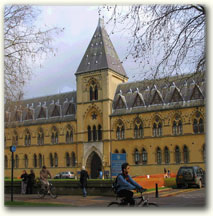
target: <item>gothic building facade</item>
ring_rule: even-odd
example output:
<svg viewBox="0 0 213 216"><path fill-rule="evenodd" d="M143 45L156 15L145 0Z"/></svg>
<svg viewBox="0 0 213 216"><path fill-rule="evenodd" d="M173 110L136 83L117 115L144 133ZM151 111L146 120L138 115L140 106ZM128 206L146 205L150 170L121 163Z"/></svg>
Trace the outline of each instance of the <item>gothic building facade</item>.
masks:
<svg viewBox="0 0 213 216"><path fill-rule="evenodd" d="M205 169L205 82L203 73L192 77L188 76L182 77L171 77L165 83L165 79L130 82L101 20L100 19L98 25L80 64L75 74L77 86L76 91L19 101L12 106L5 106L5 149L4 156L5 176L9 177L11 168L11 158L10 145L16 145L16 151L14 157L14 176L20 176L22 170L34 169L37 176L42 166L46 165L53 175L62 171L73 171L76 175L84 164L92 178L97 178L99 169L103 170L105 175L110 176L111 163L110 158L110 153L126 153L127 162L131 165L131 175L139 175L162 173L165 167L175 173L179 167L185 165L199 165Z"/></svg>

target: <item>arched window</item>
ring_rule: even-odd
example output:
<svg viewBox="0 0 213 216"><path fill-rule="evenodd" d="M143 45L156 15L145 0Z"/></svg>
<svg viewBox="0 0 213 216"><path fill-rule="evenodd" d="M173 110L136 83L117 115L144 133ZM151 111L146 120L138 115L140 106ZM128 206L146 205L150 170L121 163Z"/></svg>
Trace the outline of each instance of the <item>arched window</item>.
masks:
<svg viewBox="0 0 213 216"><path fill-rule="evenodd" d="M58 167L58 157L57 153L54 153L54 163L55 167Z"/></svg>
<svg viewBox="0 0 213 216"><path fill-rule="evenodd" d="M70 157L68 152L66 152L66 157L65 155L66 159L66 166L69 167L70 165Z"/></svg>
<svg viewBox="0 0 213 216"><path fill-rule="evenodd" d="M76 165L76 157L74 152L72 152L71 155L71 164L74 168Z"/></svg>
<svg viewBox="0 0 213 216"><path fill-rule="evenodd" d="M147 156L147 152L143 147L142 152L142 164L147 164L147 159L148 161Z"/></svg>
<svg viewBox="0 0 213 216"><path fill-rule="evenodd" d="M140 155L138 149L135 149L134 156L135 165L136 164L138 164L140 160Z"/></svg>
<svg viewBox="0 0 213 216"><path fill-rule="evenodd" d="M205 163L206 159L206 154L205 143L202 148L202 154L203 160Z"/></svg>
<svg viewBox="0 0 213 216"><path fill-rule="evenodd" d="M121 153L125 154L123 153L126 153L126 151L127 150L123 149L122 148Z"/></svg>
<svg viewBox="0 0 213 216"><path fill-rule="evenodd" d="M44 134L42 129L40 128L39 130L37 139L38 145L43 145L44 143Z"/></svg>
<svg viewBox="0 0 213 216"><path fill-rule="evenodd" d="M165 147L164 150L164 156L165 164L169 164L170 162L170 153L168 147Z"/></svg>
<svg viewBox="0 0 213 216"><path fill-rule="evenodd" d="M157 116L156 115L155 120L153 124L153 136L156 137L162 136L162 124L161 119Z"/></svg>
<svg viewBox="0 0 213 216"><path fill-rule="evenodd" d="M73 131L70 125L69 125L67 129L66 136L66 143L72 143L73 141Z"/></svg>
<svg viewBox="0 0 213 216"><path fill-rule="evenodd" d="M8 167L8 158L5 154L4 161L4 166L6 170Z"/></svg>
<svg viewBox="0 0 213 216"><path fill-rule="evenodd" d="M118 149L115 149L114 153L119 153Z"/></svg>
<svg viewBox="0 0 213 216"><path fill-rule="evenodd" d="M54 144L58 144L58 132L56 128L57 127L53 127L52 129L51 138L51 143Z"/></svg>
<svg viewBox="0 0 213 216"><path fill-rule="evenodd" d="M137 138L142 138L143 136L143 128L142 121L138 118L136 119L134 125L135 123L134 130L134 137Z"/></svg>
<svg viewBox="0 0 213 216"><path fill-rule="evenodd" d="M28 157L25 153L24 158L24 166L27 170L28 166Z"/></svg>
<svg viewBox="0 0 213 216"><path fill-rule="evenodd" d="M178 114L176 114L173 122L173 135L182 135L182 130L183 132L182 127L182 122L180 118L180 115Z"/></svg>
<svg viewBox="0 0 213 216"><path fill-rule="evenodd" d="M42 161L42 156L43 155L39 154L38 163L39 161L39 168L41 168L43 163L42 164L43 159Z"/></svg>
<svg viewBox="0 0 213 216"><path fill-rule="evenodd" d="M98 125L98 140L102 140L102 129L101 125Z"/></svg>
<svg viewBox="0 0 213 216"><path fill-rule="evenodd" d="M93 141L96 141L97 139L97 135L96 126L94 124L93 129Z"/></svg>
<svg viewBox="0 0 213 216"><path fill-rule="evenodd" d="M157 164L161 164L162 162L162 153L160 148L158 146L156 154L157 156Z"/></svg>
<svg viewBox="0 0 213 216"><path fill-rule="evenodd" d="M33 156L33 164L34 168L37 168L37 155L35 153Z"/></svg>
<svg viewBox="0 0 213 216"><path fill-rule="evenodd" d="M98 89L97 85L93 79L92 81L89 88L90 89L89 93L90 91L90 101L94 100L98 100Z"/></svg>
<svg viewBox="0 0 213 216"><path fill-rule="evenodd" d="M177 131L179 135L182 135L183 131L182 125L182 121L180 119L178 123L178 129L177 127L178 130Z"/></svg>
<svg viewBox="0 0 213 216"><path fill-rule="evenodd" d="M177 135L177 128L176 121L174 121L173 123L172 132L173 130L173 135Z"/></svg>
<svg viewBox="0 0 213 216"><path fill-rule="evenodd" d="M50 153L49 157L50 163L50 167L53 167L54 166L54 162L52 153Z"/></svg>
<svg viewBox="0 0 213 216"><path fill-rule="evenodd" d="M204 133L204 121L200 113L201 112L197 112L193 120L193 132L196 134L200 133Z"/></svg>
<svg viewBox="0 0 213 216"><path fill-rule="evenodd" d="M29 130L27 130L25 134L25 146L30 146L31 144L31 136Z"/></svg>
<svg viewBox="0 0 213 216"><path fill-rule="evenodd" d="M178 146L176 146L175 149L175 161L178 165L181 161L181 155L180 150Z"/></svg>
<svg viewBox="0 0 213 216"><path fill-rule="evenodd" d="M120 120L119 119L116 129L116 138L119 139L124 139L125 135L125 130L123 122Z"/></svg>
<svg viewBox="0 0 213 216"><path fill-rule="evenodd" d="M16 131L14 131L14 134L12 140L12 144L16 146L18 145L18 135Z"/></svg>
<svg viewBox="0 0 213 216"><path fill-rule="evenodd" d="M19 168L19 158L17 154L15 157L15 162L14 166L15 168Z"/></svg>
<svg viewBox="0 0 213 216"><path fill-rule="evenodd" d="M92 127L88 126L88 142L91 141L92 134L91 133L91 128Z"/></svg>
<svg viewBox="0 0 213 216"><path fill-rule="evenodd" d="M189 151L187 146L184 146L183 151L183 157L184 163L189 163Z"/></svg>

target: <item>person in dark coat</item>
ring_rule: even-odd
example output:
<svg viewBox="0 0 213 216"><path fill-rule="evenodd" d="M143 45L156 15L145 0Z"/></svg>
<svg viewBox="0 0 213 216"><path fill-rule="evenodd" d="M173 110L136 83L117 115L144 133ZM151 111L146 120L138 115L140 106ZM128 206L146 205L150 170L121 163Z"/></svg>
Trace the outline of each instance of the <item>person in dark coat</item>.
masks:
<svg viewBox="0 0 213 216"><path fill-rule="evenodd" d="M26 171L27 170L23 170L23 172L20 178L22 179L21 186L21 194L26 194L27 185L28 179L28 175Z"/></svg>
<svg viewBox="0 0 213 216"><path fill-rule="evenodd" d="M33 194L33 189L35 181L35 174L33 170L31 168L30 173L28 176L27 191L28 194Z"/></svg>
<svg viewBox="0 0 213 216"><path fill-rule="evenodd" d="M89 179L88 172L86 171L84 166L82 166L82 169L80 173L80 182L82 189L84 198L85 197L87 196L86 186L87 188L87 179Z"/></svg>

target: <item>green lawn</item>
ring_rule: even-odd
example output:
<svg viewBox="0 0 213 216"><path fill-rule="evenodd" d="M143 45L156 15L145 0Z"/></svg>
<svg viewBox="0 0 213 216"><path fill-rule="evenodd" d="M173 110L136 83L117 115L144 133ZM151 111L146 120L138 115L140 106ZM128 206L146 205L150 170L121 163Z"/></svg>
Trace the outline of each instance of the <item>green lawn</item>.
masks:
<svg viewBox="0 0 213 216"><path fill-rule="evenodd" d="M43 202L39 203L26 202L22 201L12 201L14 202L9 201L5 201L5 206L8 207L20 207L18 206L23 207L73 207L73 205L57 204L47 203Z"/></svg>

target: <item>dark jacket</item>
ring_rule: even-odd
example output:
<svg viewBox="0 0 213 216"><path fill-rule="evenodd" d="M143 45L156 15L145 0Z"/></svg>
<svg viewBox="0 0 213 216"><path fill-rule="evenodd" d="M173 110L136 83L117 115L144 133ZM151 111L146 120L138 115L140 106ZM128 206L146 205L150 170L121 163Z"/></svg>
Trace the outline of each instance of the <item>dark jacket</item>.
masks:
<svg viewBox="0 0 213 216"><path fill-rule="evenodd" d="M89 179L89 178L88 174L86 170L81 170L80 175L80 182L82 187L86 187L87 185L87 179Z"/></svg>
<svg viewBox="0 0 213 216"><path fill-rule="evenodd" d="M25 174L22 174L21 177L22 181L26 183L28 182L28 176L25 172Z"/></svg>
<svg viewBox="0 0 213 216"><path fill-rule="evenodd" d="M35 180L35 174L34 173L30 173L28 176L28 183L30 184L34 184Z"/></svg>

